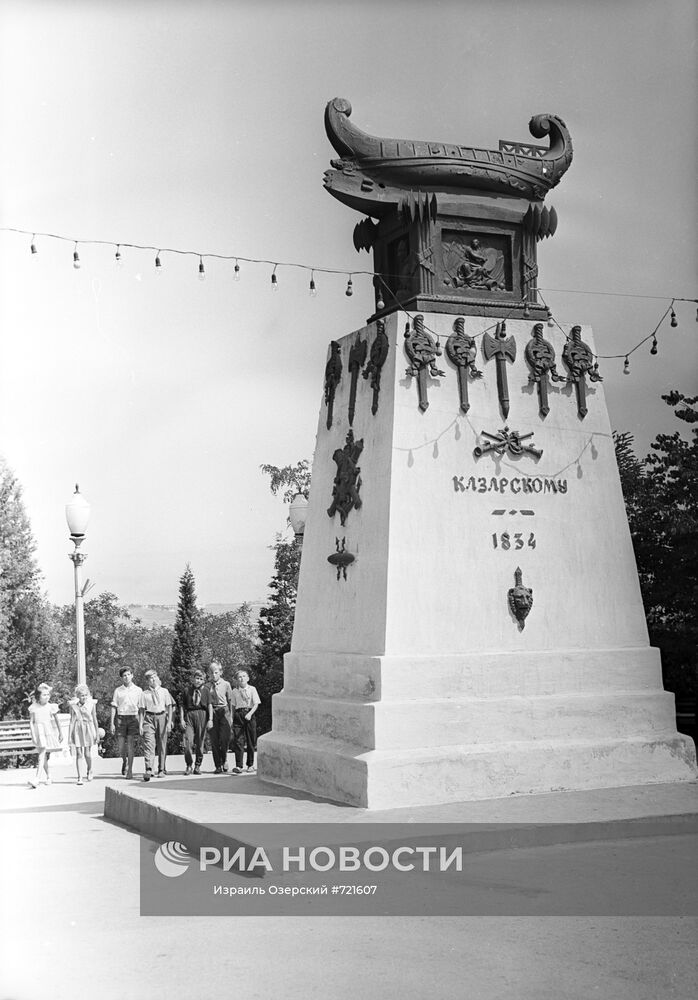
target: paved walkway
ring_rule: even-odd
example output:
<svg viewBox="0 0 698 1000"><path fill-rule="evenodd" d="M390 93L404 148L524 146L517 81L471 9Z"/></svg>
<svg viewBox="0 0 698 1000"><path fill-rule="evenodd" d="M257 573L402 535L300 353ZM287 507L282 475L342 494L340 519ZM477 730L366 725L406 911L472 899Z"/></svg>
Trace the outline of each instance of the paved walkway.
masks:
<svg viewBox="0 0 698 1000"><path fill-rule="evenodd" d="M25 772L0 771L0 826L3 838L0 998L10 1000L142 1000L204 999L222 992L226 997L241 989L249 1000L312 1000L316 998L404 1000L445 997L490 1000L687 1000L696 994L694 951L698 921L691 918L386 918L140 918L139 913L139 838L101 818L105 782L117 779L118 761L101 761L100 774L92 784L76 787L71 770L57 770L55 784L34 791L24 784ZM541 848L540 869L564 851L587 849L585 845ZM497 871L506 865L506 852L497 853Z"/></svg>

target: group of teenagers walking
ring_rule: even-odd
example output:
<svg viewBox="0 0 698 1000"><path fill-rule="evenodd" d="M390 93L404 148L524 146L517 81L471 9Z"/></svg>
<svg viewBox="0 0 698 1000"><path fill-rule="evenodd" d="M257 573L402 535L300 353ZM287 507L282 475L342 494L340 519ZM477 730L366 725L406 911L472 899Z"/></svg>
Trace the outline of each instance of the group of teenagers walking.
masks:
<svg viewBox="0 0 698 1000"><path fill-rule="evenodd" d="M235 762L232 774L243 774L243 760L248 772L255 772L256 732L255 713L261 703L256 688L250 685L247 670L238 670L235 675L236 687L223 678L221 664L215 660L210 665L208 683L203 670L196 668L178 703L162 685L156 671L148 670L145 675L146 687L142 689L134 683L132 670L126 666L120 670L121 684L115 689L111 703L110 732L118 736L118 752L122 759L122 776L132 780L137 736L142 738L144 762L143 781L166 775L167 739L174 725L176 711L183 734L186 774L200 774L205 750L205 738L209 736L216 774L228 773L227 754L232 739ZM86 684L75 687L75 698L69 702L70 714L68 742L75 757L78 784L83 784L83 763L87 782L93 778L92 751L106 733L98 726L95 701ZM51 783L49 768L51 752L62 750L63 736L58 719L59 705L50 702L51 688L48 684L39 684L29 711L32 735L38 754L37 774L28 781L32 787Z"/></svg>
<svg viewBox="0 0 698 1000"><path fill-rule="evenodd" d="M173 727L175 710L179 712L179 724L184 733L185 774L200 774L203 761L205 738L209 736L216 775L228 772L227 756L232 736L235 761L232 774L242 774L244 759L247 772L255 772L256 732L255 714L260 703L258 692L249 682L247 670L238 670L235 675L236 687L223 678L221 664L215 660L210 665L208 683L203 670L196 668L177 705L168 690L162 687L157 672L149 669L144 676L148 687L142 689L134 683L132 671L125 667L120 672L122 683L114 692L111 707L110 731L117 734L119 753L122 759L122 775L132 779L137 735L143 738L144 782L166 774L167 738ZM153 768L157 759L157 771Z"/></svg>

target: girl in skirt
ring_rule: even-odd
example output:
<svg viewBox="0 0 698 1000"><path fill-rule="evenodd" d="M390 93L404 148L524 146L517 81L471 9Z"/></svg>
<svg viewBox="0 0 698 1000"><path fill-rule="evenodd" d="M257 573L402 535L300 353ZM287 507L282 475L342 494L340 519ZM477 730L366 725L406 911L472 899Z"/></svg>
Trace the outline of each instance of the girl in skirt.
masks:
<svg viewBox="0 0 698 1000"><path fill-rule="evenodd" d="M91 697L88 687L84 684L80 684L74 689L75 699L69 703L71 713L69 731L69 743L75 753L77 777L77 784L82 786L81 763L84 756L86 764L86 781L91 781L93 777L92 768L92 747L99 741L96 711L97 701Z"/></svg>
<svg viewBox="0 0 698 1000"><path fill-rule="evenodd" d="M38 685L34 693L34 702L29 706L30 724L32 735L38 754L37 768L35 777L29 779L29 784L35 789L41 781L50 785L49 766L50 755L52 751L61 750L62 736L57 718L60 707L56 704L49 704L49 699L52 688L47 684L43 683Z"/></svg>

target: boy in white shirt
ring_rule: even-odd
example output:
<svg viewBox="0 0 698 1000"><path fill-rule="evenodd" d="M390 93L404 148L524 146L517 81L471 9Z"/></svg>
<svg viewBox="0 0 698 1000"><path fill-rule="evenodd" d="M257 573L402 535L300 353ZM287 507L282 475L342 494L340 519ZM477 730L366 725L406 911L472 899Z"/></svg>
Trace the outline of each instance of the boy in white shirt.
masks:
<svg viewBox="0 0 698 1000"><path fill-rule="evenodd" d="M260 703L260 699L256 688L249 684L249 674L244 670L239 670L236 674L237 686L232 690L233 718L233 746L235 757L235 765L232 774L242 774L243 766L243 747L245 743L247 747L246 760L248 774L255 772L254 757L256 749L256 723L254 715Z"/></svg>
<svg viewBox="0 0 698 1000"><path fill-rule="evenodd" d="M130 668L124 666L119 672L122 679L122 685L115 689L111 703L110 734L118 733L118 745L119 753L122 758L122 775L129 779L133 777L133 762L135 754L136 738L139 733L139 722L138 717L140 697L143 690L133 682L133 674Z"/></svg>
<svg viewBox="0 0 698 1000"><path fill-rule="evenodd" d="M172 718L174 702L168 690L162 687L156 671L148 670L145 675L148 686L141 694L139 702L139 718L140 732L143 738L144 761L145 765L144 781L149 781L152 775L154 759L157 753L158 761L157 777L161 777L167 775L166 766L167 738L172 729Z"/></svg>

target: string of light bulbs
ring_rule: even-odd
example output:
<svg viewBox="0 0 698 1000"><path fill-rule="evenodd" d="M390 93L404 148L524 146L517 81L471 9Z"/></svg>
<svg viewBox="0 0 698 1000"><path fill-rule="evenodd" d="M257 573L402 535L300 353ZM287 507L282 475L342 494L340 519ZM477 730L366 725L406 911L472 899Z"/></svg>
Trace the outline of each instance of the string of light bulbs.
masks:
<svg viewBox="0 0 698 1000"><path fill-rule="evenodd" d="M206 277L205 259L233 262L233 281L241 281L241 263L271 266L270 285L272 291L279 291L278 269L292 268L309 272L309 293L312 298L317 296L316 274L340 275L348 277L344 295L353 296L353 278L361 275L371 278L377 290L377 308L379 312L385 307L384 292L409 316L385 279L397 276L361 269L347 270L292 261L276 261L270 258L256 258L233 254L226 254L144 244L97 239L77 239L60 234L35 231L11 227L0 227L0 231L13 233L30 237L30 254L38 255L37 238L56 240L73 244L73 269L82 269L79 246L113 246L116 267L121 267L123 263L122 249L155 252L154 268L157 275L163 272L162 255L169 254L198 258L198 279L203 282ZM666 317L670 315L670 327L675 328L679 325L674 305L679 302L689 302L697 305L696 321L698 322L698 298L577 289L535 289L547 313L548 327L557 327L564 336L569 339L541 293L584 294L665 301L669 303L652 332L627 351L614 355L594 355L595 361L623 359L623 374L630 374L630 356L651 339L650 355L656 356L658 352L658 332ZM479 338L499 324L493 323L475 335ZM514 310L507 313L499 323L505 323Z"/></svg>

